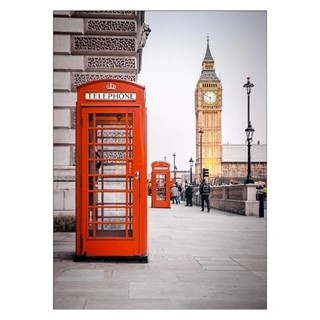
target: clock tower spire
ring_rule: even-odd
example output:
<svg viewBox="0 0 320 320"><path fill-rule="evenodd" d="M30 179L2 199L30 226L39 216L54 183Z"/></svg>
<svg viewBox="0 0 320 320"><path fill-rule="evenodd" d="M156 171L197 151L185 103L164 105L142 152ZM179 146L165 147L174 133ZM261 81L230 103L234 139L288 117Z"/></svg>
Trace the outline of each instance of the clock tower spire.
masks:
<svg viewBox="0 0 320 320"><path fill-rule="evenodd" d="M202 70L200 80L211 80L209 79L215 80L219 80L215 72L215 62L213 58L210 50L209 41L209 34L207 37L207 46L205 55L204 59L202 63Z"/></svg>
<svg viewBox="0 0 320 320"><path fill-rule="evenodd" d="M214 62L214 59L212 57L209 45L209 35L207 35L207 48L205 56L204 61L210 61Z"/></svg>
<svg viewBox="0 0 320 320"><path fill-rule="evenodd" d="M209 43L209 36L207 36L207 45L205 55L202 64L202 71L195 90L195 104L196 126L196 181L200 182L202 168L209 169L209 181L213 181L217 177L221 175L221 123L222 101L222 84L215 71L215 62L212 56Z"/></svg>

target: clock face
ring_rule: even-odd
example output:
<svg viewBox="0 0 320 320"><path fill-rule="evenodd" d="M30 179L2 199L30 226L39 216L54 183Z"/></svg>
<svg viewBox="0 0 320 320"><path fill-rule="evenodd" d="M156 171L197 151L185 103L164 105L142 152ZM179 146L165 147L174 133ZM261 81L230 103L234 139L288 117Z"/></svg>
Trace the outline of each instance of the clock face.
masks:
<svg viewBox="0 0 320 320"><path fill-rule="evenodd" d="M204 93L204 101L208 104L214 104L212 103L216 102L217 98L216 94L213 92L208 92Z"/></svg>

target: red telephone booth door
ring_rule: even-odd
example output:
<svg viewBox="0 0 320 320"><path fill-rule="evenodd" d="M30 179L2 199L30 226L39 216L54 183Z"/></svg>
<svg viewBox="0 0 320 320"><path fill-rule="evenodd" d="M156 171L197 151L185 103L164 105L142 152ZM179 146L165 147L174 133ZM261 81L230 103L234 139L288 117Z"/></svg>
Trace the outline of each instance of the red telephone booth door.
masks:
<svg viewBox="0 0 320 320"><path fill-rule="evenodd" d="M128 106L120 108L116 106L100 107L82 105L77 111L81 111L81 129L77 136L79 161L77 165L77 178L81 181L76 185L81 190L77 190L77 230L76 257L143 257L147 257L146 230L146 167L144 154L146 150L140 150L145 141L144 116L144 110L138 107Z"/></svg>

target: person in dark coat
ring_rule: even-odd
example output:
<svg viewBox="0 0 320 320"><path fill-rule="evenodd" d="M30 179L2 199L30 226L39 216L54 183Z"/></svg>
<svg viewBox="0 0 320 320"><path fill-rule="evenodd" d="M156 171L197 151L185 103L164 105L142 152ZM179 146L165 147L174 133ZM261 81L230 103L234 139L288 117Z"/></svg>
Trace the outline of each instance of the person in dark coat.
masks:
<svg viewBox="0 0 320 320"><path fill-rule="evenodd" d="M200 211L204 211L204 202L206 202L207 212L211 211L210 210L210 204L209 200L210 190L210 185L203 179L200 185L199 192L200 190L201 200L201 204L202 210Z"/></svg>
<svg viewBox="0 0 320 320"><path fill-rule="evenodd" d="M193 188L191 184L188 184L188 185L185 191L186 202L186 206L192 206L192 197L194 190L193 192Z"/></svg>

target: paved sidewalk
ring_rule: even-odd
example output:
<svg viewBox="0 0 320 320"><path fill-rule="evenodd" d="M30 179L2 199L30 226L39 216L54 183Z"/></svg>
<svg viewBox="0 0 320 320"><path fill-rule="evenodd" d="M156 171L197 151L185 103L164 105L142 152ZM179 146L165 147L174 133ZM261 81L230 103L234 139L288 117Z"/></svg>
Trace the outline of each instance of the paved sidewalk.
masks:
<svg viewBox="0 0 320 320"><path fill-rule="evenodd" d="M148 208L148 235L149 263L72 262L75 249L75 233L54 233L53 292L53 309L267 309L267 218L247 217L212 209L209 213L200 211L199 207L185 207L185 202L172 205L171 209Z"/></svg>

